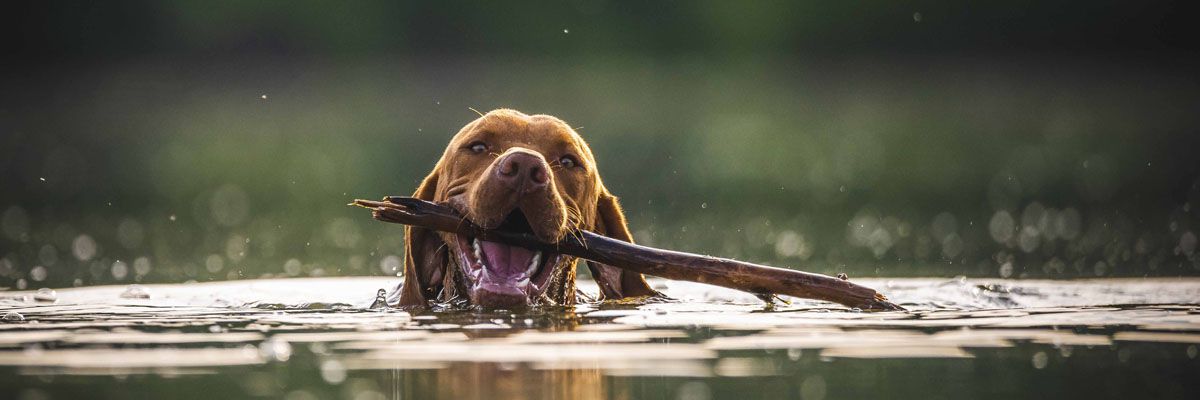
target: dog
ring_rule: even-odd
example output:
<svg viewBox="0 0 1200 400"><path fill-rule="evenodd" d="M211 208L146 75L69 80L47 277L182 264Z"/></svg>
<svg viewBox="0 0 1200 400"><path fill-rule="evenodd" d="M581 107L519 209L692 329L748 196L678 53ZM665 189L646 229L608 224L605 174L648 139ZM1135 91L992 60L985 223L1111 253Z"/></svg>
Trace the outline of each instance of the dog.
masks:
<svg viewBox="0 0 1200 400"><path fill-rule="evenodd" d="M603 185L593 153L580 135L565 122L550 115L528 115L509 108L488 112L465 126L453 137L432 172L421 183L412 197L450 206L472 223L487 229L502 229L531 233L544 242L554 243L576 231L587 230L619 240L633 242L619 200ZM388 301L403 307L426 307L433 304L466 304L491 309L508 309L539 305L573 305L577 302L576 275L577 258L527 249L446 232L437 232L418 227L406 227L404 281ZM589 271L600 288L600 300L662 295L649 287L642 275L588 260Z"/></svg>

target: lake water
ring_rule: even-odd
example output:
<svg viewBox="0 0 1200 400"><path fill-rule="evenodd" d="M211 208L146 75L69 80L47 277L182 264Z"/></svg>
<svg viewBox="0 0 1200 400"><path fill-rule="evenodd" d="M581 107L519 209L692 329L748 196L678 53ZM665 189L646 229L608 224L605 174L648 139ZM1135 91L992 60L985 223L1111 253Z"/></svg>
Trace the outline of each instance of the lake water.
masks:
<svg viewBox="0 0 1200 400"><path fill-rule="evenodd" d="M697 284L651 280L676 301L647 304L592 304L515 312L446 311L413 313L369 308L378 289L395 287L398 279L373 277L252 280L176 285L106 286L40 291L0 292L0 398L33 399L137 397L146 398L420 399L431 398L709 399L714 398L1194 398L1200 391L1200 279L1112 279L1053 281L945 279L854 279L881 291L910 311L865 313L826 303L796 300L768 307L751 295ZM594 292L594 282L580 285Z"/></svg>

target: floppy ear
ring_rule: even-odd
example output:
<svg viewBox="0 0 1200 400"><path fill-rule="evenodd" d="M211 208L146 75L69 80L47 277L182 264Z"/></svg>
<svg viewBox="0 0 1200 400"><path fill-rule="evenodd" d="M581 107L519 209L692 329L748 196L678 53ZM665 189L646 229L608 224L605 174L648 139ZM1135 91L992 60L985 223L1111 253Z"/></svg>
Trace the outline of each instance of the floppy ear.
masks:
<svg viewBox="0 0 1200 400"><path fill-rule="evenodd" d="M660 295L657 291L651 289L641 274L620 269L609 265L588 261L589 269L600 287L602 299L616 299L634 296L649 296ZM628 229L626 221L617 199L606 190L602 190L597 202L595 229L596 233L633 244L632 236Z"/></svg>
<svg viewBox="0 0 1200 400"><path fill-rule="evenodd" d="M399 306L427 306L427 300L436 297L443 284L442 280L447 263L447 250L435 232L428 229L405 226L405 254L404 279L399 301ZM438 167L426 177L412 197L433 202L438 183Z"/></svg>

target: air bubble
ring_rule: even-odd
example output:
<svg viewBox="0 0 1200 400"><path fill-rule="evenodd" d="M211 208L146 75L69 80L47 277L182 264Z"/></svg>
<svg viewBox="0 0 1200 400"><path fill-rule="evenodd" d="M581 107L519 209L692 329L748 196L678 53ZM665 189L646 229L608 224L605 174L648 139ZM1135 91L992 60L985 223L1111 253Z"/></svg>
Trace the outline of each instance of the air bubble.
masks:
<svg viewBox="0 0 1200 400"><path fill-rule="evenodd" d="M25 322L25 317L19 313L14 311L10 311L4 314L3 319L6 322Z"/></svg>

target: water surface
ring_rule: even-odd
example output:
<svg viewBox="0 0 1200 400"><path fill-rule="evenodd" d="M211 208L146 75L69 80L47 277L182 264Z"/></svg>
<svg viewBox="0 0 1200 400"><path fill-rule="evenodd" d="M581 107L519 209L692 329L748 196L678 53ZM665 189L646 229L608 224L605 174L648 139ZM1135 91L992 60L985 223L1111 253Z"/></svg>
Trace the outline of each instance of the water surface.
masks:
<svg viewBox="0 0 1200 400"><path fill-rule="evenodd" d="M1198 391L1200 371L1200 279L1114 279L1055 281L946 279L860 279L855 281L879 289L911 311L866 313L826 303L793 299L767 306L750 294L684 282L651 281L676 301L647 304L606 303L515 311L456 311L410 312L369 308L378 289L396 286L395 278L318 278L308 279L251 280L177 285L110 286L0 293L0 386L19 399L139 396L143 397L345 399L418 398L793 398L816 399L879 397L898 398L1130 397L1191 398ZM594 283L584 282L583 289L595 291Z"/></svg>

